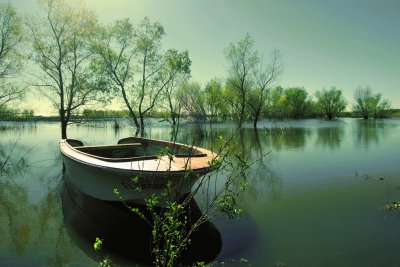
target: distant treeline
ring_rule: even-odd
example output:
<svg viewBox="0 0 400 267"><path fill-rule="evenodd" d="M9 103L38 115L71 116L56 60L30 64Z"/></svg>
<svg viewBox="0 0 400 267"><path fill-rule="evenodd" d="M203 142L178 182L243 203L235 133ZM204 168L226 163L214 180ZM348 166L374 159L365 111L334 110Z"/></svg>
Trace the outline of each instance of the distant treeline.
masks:
<svg viewBox="0 0 400 267"><path fill-rule="evenodd" d="M74 120L112 118L129 118L137 129L137 134L144 135L146 118L162 118L170 123L173 129L178 128L180 118L184 117L189 120L200 123L209 123L230 120L235 121L240 128L245 121L252 121L255 128L260 119L298 119L324 117L330 120L345 115L367 119L391 117L392 113L389 101L376 94L368 87L355 89L354 101L343 99L342 90L333 86L328 89L324 88L311 96L304 87L283 88L277 85L278 78L283 71L282 55L279 50L272 50L268 56L257 50L253 38L248 34L238 41L228 43L224 50L226 72L223 77L211 79L203 85L191 80L191 69L192 63L187 50L163 49L163 39L166 33L162 24L145 17L135 25L127 18L119 18L107 25L101 24L92 11L70 1L44 0L38 7L41 11L37 15L25 18L11 3L0 3L0 23L2 48L0 52L0 120L28 120L35 118L33 110L22 110L12 109L14 103L24 97L25 87L18 80L23 80L24 66L29 61L37 67L31 86L39 95L47 98L57 111L57 116L42 119L50 120L57 118L61 123L61 138L67 138L67 128ZM111 99L124 104L124 110L118 111L107 110L106 106ZM104 104L104 110L85 109L91 104ZM352 109L351 113L343 112Z"/></svg>
<svg viewBox="0 0 400 267"><path fill-rule="evenodd" d="M0 121L54 121L58 120L58 116L49 116L35 115L33 110L6 109L8 110L0 110ZM270 110L265 110L262 118L275 120L284 119L301 119L322 118L326 117L316 107L316 102L310 104L306 112L297 118L289 113L286 109ZM73 119L77 120L106 119L130 119L128 110L103 110L85 109L82 113L74 115ZM212 117L206 114L202 116L203 122L211 121L212 122L217 122L224 121L228 119L234 120L229 113L223 114L222 112L217 116ZM354 111L342 111L336 116L339 117L358 118L362 118L362 114ZM168 113L161 111L154 111L149 114L149 118L167 119ZM387 117L400 118L400 109L390 109L387 113ZM185 114L181 116L187 119L191 119L190 114ZM196 117L199 117L198 113Z"/></svg>
<svg viewBox="0 0 400 267"><path fill-rule="evenodd" d="M233 108L229 106L226 100L229 96L229 89L224 89L220 82L213 80L203 88L197 83L182 85L181 94L178 94L178 100L181 104L181 117L183 117L198 122L216 122L228 120L235 120L235 114ZM270 91L265 105L262 110L261 118L278 120L281 119L293 119L322 118L327 117L327 111L323 107L321 91L314 100L309 93L303 88L288 88L276 87ZM126 110L98 110L86 109L78 116L86 119L107 118L129 118L129 112ZM354 105L352 111L344 111L345 105L339 109L333 110L339 100L337 99L326 104L331 109L332 117L344 117L363 118L363 112ZM400 109L395 109L379 110L379 106L368 104L371 114L371 118L377 118L400 117ZM158 108L148 114L148 118L168 118L169 114L166 109ZM245 109L247 119L252 118L251 109ZM333 89L324 91L329 93Z"/></svg>
<svg viewBox="0 0 400 267"><path fill-rule="evenodd" d="M0 120L16 120L21 121L26 120L30 120L34 118L34 110L32 109L22 109L24 110L16 109L12 109L4 107L0 109Z"/></svg>

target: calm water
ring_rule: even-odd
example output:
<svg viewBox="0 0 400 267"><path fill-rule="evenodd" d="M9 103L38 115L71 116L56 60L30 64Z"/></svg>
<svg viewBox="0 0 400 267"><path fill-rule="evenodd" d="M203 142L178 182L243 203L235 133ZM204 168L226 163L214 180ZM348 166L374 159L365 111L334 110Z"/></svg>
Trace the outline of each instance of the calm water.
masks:
<svg viewBox="0 0 400 267"><path fill-rule="evenodd" d="M258 132L249 127L244 129L234 138L235 150L254 160L264 153L271 152L253 166L247 175L248 188L239 201L246 213L239 219L218 218L212 221L222 236L222 247L217 260L246 258L254 266L275 266L278 262L291 266L400 266L400 212L389 212L384 206L394 201L400 201L400 120L365 121L353 119L345 119L333 122L311 120L296 122L263 122ZM8 167L0 175L0 266L98 266L99 256L92 249L93 240L88 240L86 233L91 231L100 236L107 236L107 229L124 228L118 226L130 223L126 216L104 204L100 205L68 189L63 179L58 144L60 132L58 124L40 123L33 127L21 127L0 131L0 156L3 161L11 154L7 162ZM119 139L131 135L134 130L126 126L117 132L107 123L69 127L69 137L84 140L86 144L114 143ZM233 131L232 124L214 125L214 135L195 140L195 144L210 148L217 135L229 137ZM151 138L168 139L169 127L153 122L148 134ZM186 126L177 141L191 143L197 130ZM110 252L118 266L136 265L132 259L115 255ZM121 246L121 250L130 251L130 246L140 251L141 243L139 237Z"/></svg>

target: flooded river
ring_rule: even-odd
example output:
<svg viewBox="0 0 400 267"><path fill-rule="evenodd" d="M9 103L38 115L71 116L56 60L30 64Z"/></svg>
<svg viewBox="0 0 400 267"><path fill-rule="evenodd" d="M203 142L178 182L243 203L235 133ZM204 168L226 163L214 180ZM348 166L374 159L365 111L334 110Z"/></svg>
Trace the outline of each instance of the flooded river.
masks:
<svg viewBox="0 0 400 267"><path fill-rule="evenodd" d="M238 202L245 212L241 217L233 219L223 217L213 219L211 223L220 234L220 241L212 239L212 233L205 246L213 253L219 254L215 261L239 260L244 257L253 266L400 266L400 210L387 210L387 204L400 202L400 120L375 120L342 119L334 122L315 120L277 122L262 121L258 130L254 130L250 124L233 137L233 149L255 163L246 175L248 187ZM85 234L90 232L99 236L108 236L107 229L129 229L121 232L111 232L116 239L112 245L118 248L109 252L117 266L142 266L139 261L125 255L139 253L145 239L131 229L142 227L131 222L129 216L119 209L88 199L74 189L69 189L63 176L61 159L58 147L60 129L58 123L37 123L28 125L18 124L0 131L0 162L6 162L0 175L0 266L98 266L100 255L93 250L93 241ZM132 135L135 130L127 126L116 130L112 127L113 122L69 126L68 133L70 138L84 140L87 145L116 143L118 139ZM213 148L218 136L229 138L234 131L234 124L215 124L206 136L199 137L195 128L189 125L184 127L178 137L178 142L194 144L202 147ZM169 125L154 122L148 126L148 138L169 140ZM124 233L130 233L137 238L119 242ZM197 253L202 254L201 240ZM222 241L222 246L211 246ZM258 161L262 154L268 155Z"/></svg>

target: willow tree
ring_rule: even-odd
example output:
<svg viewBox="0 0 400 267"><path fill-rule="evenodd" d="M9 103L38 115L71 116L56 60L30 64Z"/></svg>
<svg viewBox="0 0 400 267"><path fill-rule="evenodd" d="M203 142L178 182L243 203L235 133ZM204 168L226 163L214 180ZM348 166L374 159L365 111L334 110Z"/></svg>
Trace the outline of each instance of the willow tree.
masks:
<svg viewBox="0 0 400 267"><path fill-rule="evenodd" d="M98 56L98 62L97 67L109 78L115 89L119 91L133 121L139 133L144 134L144 121L146 114L152 111L163 95L163 91L174 82L177 76L183 73L189 75L191 62L186 51L180 53L175 50L169 50L163 54L161 46L165 32L163 26L158 22L152 23L146 16L135 28L128 19L118 20L111 26L103 28L100 34L97 35L93 48Z"/></svg>
<svg viewBox="0 0 400 267"><path fill-rule="evenodd" d="M90 101L95 100L96 94L101 88L102 81L96 76L92 74L89 64L92 54L89 48L91 38L96 30L97 20L93 13L87 10L81 3L76 1L72 2L65 0L42 0L38 3L44 15L29 22L28 26L30 30L33 47L32 59L37 65L39 69L34 75L37 81L35 84L41 91L51 102L58 111L61 124L61 134L62 138L67 138L67 126L71 121L71 117L81 106L86 104Z"/></svg>
<svg viewBox="0 0 400 267"><path fill-rule="evenodd" d="M0 6L0 109L10 102L20 97L23 89L15 84L15 80L22 66L22 58L19 50L22 39L22 21L20 16L12 5L8 3L8 4L1 3Z"/></svg>
<svg viewBox="0 0 400 267"><path fill-rule="evenodd" d="M317 91L315 95L316 95L317 101L317 105L321 112L328 117L329 120L332 120L339 115L339 113L343 111L346 107L346 101L342 94L342 91L333 86L328 90L324 89L321 91Z"/></svg>

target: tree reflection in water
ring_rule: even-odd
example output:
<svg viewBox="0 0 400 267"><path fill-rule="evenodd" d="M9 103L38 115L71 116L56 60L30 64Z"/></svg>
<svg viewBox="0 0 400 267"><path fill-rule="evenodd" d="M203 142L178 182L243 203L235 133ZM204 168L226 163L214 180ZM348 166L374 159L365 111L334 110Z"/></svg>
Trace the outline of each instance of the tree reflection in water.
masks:
<svg viewBox="0 0 400 267"><path fill-rule="evenodd" d="M93 262L83 259L75 246L69 245L71 241L65 233L64 228L59 190L57 186L61 178L61 169L59 164L55 167L48 166L44 167L43 162L37 157L35 147L11 139L3 141L0 155L0 159L3 163L3 169L0 175L0 231L1 235L0 250L0 266L63 266L82 262L86 266L93 266Z"/></svg>
<svg viewBox="0 0 400 267"><path fill-rule="evenodd" d="M98 256L93 249L93 243L96 237L103 239L103 253L110 256L114 262L129 261L151 264L153 261L151 253L151 243L152 227L120 202L110 202L98 200L85 195L82 193L70 183L68 177L65 176L65 182L62 189L62 204L63 208L65 225L71 238L75 241L77 245L91 257L98 260ZM222 244L220 233L211 222L205 221L191 236L191 241L187 249L183 254L182 261L185 265L190 265L194 262L209 262L216 258L221 249ZM191 200L186 212L190 218L190 221L196 221L200 217L201 212L195 200ZM144 205L132 204L141 210L146 217L151 217Z"/></svg>
<svg viewBox="0 0 400 267"><path fill-rule="evenodd" d="M332 150L340 148L344 135L345 132L343 128L339 127L322 127L317 129L317 136L316 143L315 141L316 146L320 146L322 148L328 148Z"/></svg>
<svg viewBox="0 0 400 267"><path fill-rule="evenodd" d="M381 138L385 138L389 134L392 127L398 127L394 124L391 124L390 121L384 120L363 120L355 120L353 127L353 134L355 138L355 144L359 147L363 147L368 148L372 144L378 145Z"/></svg>

